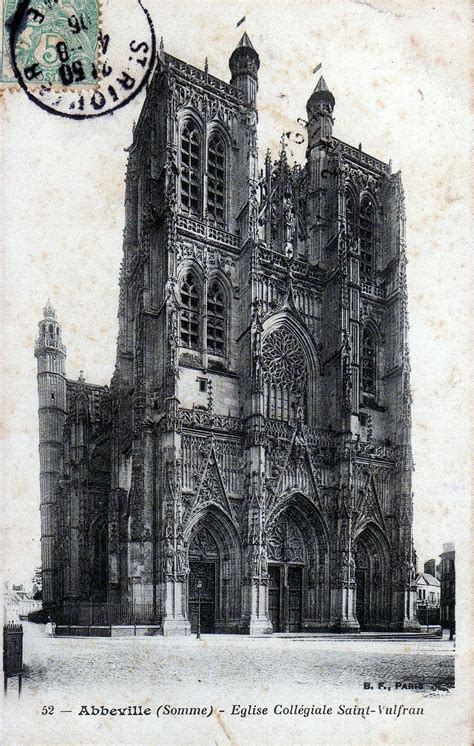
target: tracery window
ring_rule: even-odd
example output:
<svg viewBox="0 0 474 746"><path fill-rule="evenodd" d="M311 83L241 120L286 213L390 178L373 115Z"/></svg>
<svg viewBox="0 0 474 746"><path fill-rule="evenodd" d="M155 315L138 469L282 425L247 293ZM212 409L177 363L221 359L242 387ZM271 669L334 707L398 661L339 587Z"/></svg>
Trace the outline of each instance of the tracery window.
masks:
<svg viewBox="0 0 474 746"><path fill-rule="evenodd" d="M363 333L362 348L362 388L365 393L375 395L376 391L376 344L374 336L371 330L366 328Z"/></svg>
<svg viewBox="0 0 474 746"><path fill-rule="evenodd" d="M184 125L181 132L181 163L180 192L181 206L184 211L194 215L199 215L200 173L201 168L200 147L200 137L196 126L191 121L187 121Z"/></svg>
<svg viewBox="0 0 474 746"><path fill-rule="evenodd" d="M207 298L207 348L210 353L218 355L225 355L225 330L226 320L225 297L224 293L219 282L216 279L209 287Z"/></svg>
<svg viewBox="0 0 474 746"><path fill-rule="evenodd" d="M362 199L360 210L360 222L359 226L360 242L360 271L361 279L368 281L373 280L374 264L374 210L372 202L367 196Z"/></svg>
<svg viewBox="0 0 474 746"><path fill-rule="evenodd" d="M225 219L224 204L225 170L225 146L222 138L218 133L214 133L209 137L208 152L208 176L207 199L207 211L209 218L218 223L223 224Z"/></svg>
<svg viewBox="0 0 474 746"><path fill-rule="evenodd" d="M350 239L354 239L356 234L355 225L355 204L354 199L351 193L347 191L346 195L345 208L346 216L346 226L347 234Z"/></svg>
<svg viewBox="0 0 474 746"><path fill-rule="evenodd" d="M304 562L304 552L301 534L286 514L279 517L271 527L267 538L268 552L268 559L279 562Z"/></svg>
<svg viewBox="0 0 474 746"><path fill-rule="evenodd" d="M180 342L182 346L191 349L199 349L199 290L194 276L190 271L184 278L180 287L180 302L181 306L180 313Z"/></svg>
<svg viewBox="0 0 474 746"><path fill-rule="evenodd" d="M307 366L304 352L300 345L291 333L284 329L279 329L269 334L264 340L262 347L262 373L264 385L265 416L272 419L291 421L300 417L305 421L306 404Z"/></svg>

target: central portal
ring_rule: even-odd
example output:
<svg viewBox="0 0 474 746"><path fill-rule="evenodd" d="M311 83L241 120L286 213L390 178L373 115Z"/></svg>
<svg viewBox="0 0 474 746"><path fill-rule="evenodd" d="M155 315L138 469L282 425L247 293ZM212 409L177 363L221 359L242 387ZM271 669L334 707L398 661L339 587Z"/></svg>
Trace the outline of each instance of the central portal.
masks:
<svg viewBox="0 0 474 746"><path fill-rule="evenodd" d="M303 569L300 565L269 564L269 614L274 632L299 632L301 629L302 607Z"/></svg>

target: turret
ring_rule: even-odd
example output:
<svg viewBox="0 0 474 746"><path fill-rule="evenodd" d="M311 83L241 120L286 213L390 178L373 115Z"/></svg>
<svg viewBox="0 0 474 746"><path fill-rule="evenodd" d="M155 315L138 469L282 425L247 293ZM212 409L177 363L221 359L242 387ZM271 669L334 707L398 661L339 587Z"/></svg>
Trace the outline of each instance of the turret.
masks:
<svg viewBox="0 0 474 746"><path fill-rule="evenodd" d="M335 99L333 95L329 90L323 77L321 76L314 90L307 103L308 125L308 151L318 145L330 143L332 139L332 131L333 119L332 115L335 104Z"/></svg>
<svg viewBox="0 0 474 746"><path fill-rule="evenodd" d="M246 32L245 31L238 45L232 54L229 61L229 65L232 75L230 83L243 92L245 101L255 107L258 87L258 71L260 64L259 57L252 44Z"/></svg>
<svg viewBox="0 0 474 746"><path fill-rule="evenodd" d="M332 127L333 121L332 114L335 103L334 96L328 89L323 77L320 78L307 103L307 117L308 143L306 152L308 173L308 213L311 223L308 239L308 255L310 263L324 261L324 248L327 244L331 229L330 222L320 219L330 213L331 198L328 192L329 182L323 175L328 168L328 146L332 140Z"/></svg>
<svg viewBox="0 0 474 746"><path fill-rule="evenodd" d="M43 598L46 606L51 606L57 599L56 573L61 569L55 567L54 556L54 546L57 489L62 467L63 430L66 416L66 388L65 367L66 349L61 340L61 328L56 318L56 313L49 300L43 311L43 318L39 323L39 333L35 343L35 356L37 360L37 371L39 406L40 503L41 523L41 555L43 579Z"/></svg>

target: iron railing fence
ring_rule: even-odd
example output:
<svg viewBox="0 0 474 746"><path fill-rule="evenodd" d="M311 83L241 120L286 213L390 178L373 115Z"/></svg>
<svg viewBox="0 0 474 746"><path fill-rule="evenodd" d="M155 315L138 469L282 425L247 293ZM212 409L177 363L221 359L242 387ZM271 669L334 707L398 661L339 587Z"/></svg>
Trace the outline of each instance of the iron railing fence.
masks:
<svg viewBox="0 0 474 746"><path fill-rule="evenodd" d="M125 603L99 602L82 602L78 607L65 608L56 612L54 620L57 626L70 625L92 627L105 627L115 625L157 625L156 614L152 603L133 604Z"/></svg>

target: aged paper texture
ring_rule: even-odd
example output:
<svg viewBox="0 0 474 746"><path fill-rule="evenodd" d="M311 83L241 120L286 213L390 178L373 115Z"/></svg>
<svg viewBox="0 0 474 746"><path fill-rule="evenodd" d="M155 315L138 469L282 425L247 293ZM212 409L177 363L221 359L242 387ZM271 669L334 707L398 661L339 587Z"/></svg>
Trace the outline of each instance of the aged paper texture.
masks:
<svg viewBox="0 0 474 746"><path fill-rule="evenodd" d="M2 553L5 621L23 624L23 677L20 697L15 676L6 679L1 735L5 744L362 744L471 744L471 381L470 130L471 8L468 0L305 0L237 2L230 0L37 0L2 0L2 67L0 81L2 140ZM44 611L35 621L9 616L41 563ZM454 552L457 600L454 611Z"/></svg>

